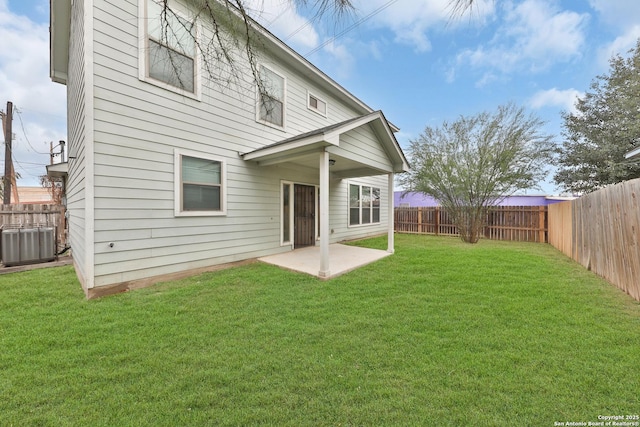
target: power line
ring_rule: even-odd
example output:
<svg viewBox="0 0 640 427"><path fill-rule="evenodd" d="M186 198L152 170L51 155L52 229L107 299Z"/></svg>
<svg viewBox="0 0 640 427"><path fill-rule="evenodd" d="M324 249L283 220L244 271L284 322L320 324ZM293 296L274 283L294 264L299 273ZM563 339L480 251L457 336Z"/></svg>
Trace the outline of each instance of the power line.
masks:
<svg viewBox="0 0 640 427"><path fill-rule="evenodd" d="M312 50L303 56L307 57L315 53L324 47L333 42L340 37L361 25L363 23L398 1L399 0L389 0L389 1L362 18L358 21L341 32L334 36L328 39Z"/></svg>
<svg viewBox="0 0 640 427"><path fill-rule="evenodd" d="M300 26L281 40L285 42L298 33L313 23L313 21L318 20L322 12L318 11L312 19L307 19L305 23L301 26ZM289 10L288 9L284 9L282 13L281 13L273 20L268 24L270 24L274 22L278 19L285 13Z"/></svg>
<svg viewBox="0 0 640 427"><path fill-rule="evenodd" d="M307 22L295 30L284 38L283 41L287 42L286 41L310 25L312 21L311 20L307 20Z"/></svg>
<svg viewBox="0 0 640 427"><path fill-rule="evenodd" d="M26 162L24 161L20 163L23 165L31 165L34 167L46 167L46 165L42 162L37 163L33 162ZM0 165L4 165L4 161L0 161ZM15 162L15 159L14 160Z"/></svg>
<svg viewBox="0 0 640 427"><path fill-rule="evenodd" d="M16 107L14 107L14 111L17 113L21 126L22 131L26 141L29 146L36 154L50 154L45 152L40 152L34 148L30 142L26 132L22 118L22 111L20 110Z"/></svg>
<svg viewBox="0 0 640 427"><path fill-rule="evenodd" d="M31 169L42 168L44 165L40 163L24 162L19 161L14 155L13 146L10 149L13 161L19 169L21 171L26 175L34 177L39 177L39 174L35 174L29 171ZM41 152L35 149L28 138L22 117L22 111L15 106L14 105L13 110L16 114L17 113L25 140L31 149L37 154L45 155L50 154L45 152ZM27 167L25 164L32 165Z"/></svg>
<svg viewBox="0 0 640 427"><path fill-rule="evenodd" d="M266 26L264 27L269 26L282 17L288 10L286 6L285 6L281 12L271 20L267 22Z"/></svg>

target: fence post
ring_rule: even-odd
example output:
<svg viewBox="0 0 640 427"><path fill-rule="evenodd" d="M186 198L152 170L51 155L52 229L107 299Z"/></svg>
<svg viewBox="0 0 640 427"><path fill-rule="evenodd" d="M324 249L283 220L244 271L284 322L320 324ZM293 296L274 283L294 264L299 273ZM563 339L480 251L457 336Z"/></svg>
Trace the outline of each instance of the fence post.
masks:
<svg viewBox="0 0 640 427"><path fill-rule="evenodd" d="M519 207L493 207L487 211L487 223L483 231L485 237L494 240L530 241L534 242L547 243L551 241L549 236L550 224L550 208L543 206L521 206ZM396 231L424 234L445 235L453 235L458 234L455 225L451 223L446 211L439 207L432 207L396 208Z"/></svg>
<svg viewBox="0 0 640 427"><path fill-rule="evenodd" d="M493 224L493 217L490 212L491 208L489 208L485 210L484 215L485 219L483 229L483 233L485 238L490 239L491 237L491 227Z"/></svg>
<svg viewBox="0 0 640 427"><path fill-rule="evenodd" d="M541 243L547 243L547 239L545 237L545 225L546 221L547 207L545 206L539 206L539 240L537 240Z"/></svg>

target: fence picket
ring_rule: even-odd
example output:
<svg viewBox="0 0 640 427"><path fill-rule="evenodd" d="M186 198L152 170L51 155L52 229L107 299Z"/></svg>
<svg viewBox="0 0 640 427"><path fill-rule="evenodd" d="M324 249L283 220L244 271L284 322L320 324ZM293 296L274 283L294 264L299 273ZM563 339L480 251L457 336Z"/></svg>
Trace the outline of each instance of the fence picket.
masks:
<svg viewBox="0 0 640 427"><path fill-rule="evenodd" d="M491 207L487 213L487 224L482 233L486 239L537 242L547 242L547 208L543 206L517 206ZM458 235L457 229L447 212L438 207L397 207L395 211L395 231L401 233L447 235L454 236Z"/></svg>
<svg viewBox="0 0 640 427"><path fill-rule="evenodd" d="M554 205L549 207L549 243L585 267L604 278L636 299L640 301L640 203L640 179L635 179L599 190L572 201Z"/></svg>
<svg viewBox="0 0 640 427"><path fill-rule="evenodd" d="M34 227L39 226L56 227L57 233L56 239L60 248L64 247L66 243L65 218L65 209L63 205L45 204L15 204L7 205L0 205L0 226L5 227Z"/></svg>

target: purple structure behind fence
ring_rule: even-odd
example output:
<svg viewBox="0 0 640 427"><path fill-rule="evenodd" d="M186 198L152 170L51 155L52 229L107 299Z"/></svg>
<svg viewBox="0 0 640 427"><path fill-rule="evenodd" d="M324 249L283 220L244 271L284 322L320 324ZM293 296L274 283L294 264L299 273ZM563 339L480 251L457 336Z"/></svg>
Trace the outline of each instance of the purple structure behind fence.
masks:
<svg viewBox="0 0 640 427"><path fill-rule="evenodd" d="M508 196L497 206L547 206L556 203L573 199L571 198L556 196L534 195L519 195L515 196ZM435 207L440 205L433 197L420 193L416 192L394 191L394 205L396 208L401 207Z"/></svg>

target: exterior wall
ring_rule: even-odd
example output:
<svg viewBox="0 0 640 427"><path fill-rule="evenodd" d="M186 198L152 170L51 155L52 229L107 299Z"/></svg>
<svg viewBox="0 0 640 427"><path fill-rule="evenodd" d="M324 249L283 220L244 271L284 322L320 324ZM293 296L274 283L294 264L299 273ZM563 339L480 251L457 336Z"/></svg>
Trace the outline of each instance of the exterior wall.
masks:
<svg viewBox="0 0 640 427"><path fill-rule="evenodd" d="M377 138L374 132L368 126L364 126L346 133L345 135L341 136L340 149L346 151L351 159L362 161L372 165L384 166L391 170L392 166L382 146L376 143Z"/></svg>
<svg viewBox="0 0 640 427"><path fill-rule="evenodd" d="M71 247L77 274L84 287L90 274L87 259L88 255L85 236L86 228L86 149L88 145L86 130L86 71L84 60L85 56L85 44L84 5L82 1L75 1L72 6L69 57L69 68L67 85L68 119L69 178L66 185L66 192L69 229L69 243Z"/></svg>
<svg viewBox="0 0 640 427"><path fill-rule="evenodd" d="M330 204L330 228L335 231L331 235L331 243L379 235L388 232L388 204L389 200L387 175L352 179L345 179L337 181L331 183ZM371 186L380 188L381 192L380 223L376 224L372 224L351 226L348 225L349 213L349 183Z"/></svg>
<svg viewBox="0 0 640 427"><path fill-rule="evenodd" d="M369 112L342 103L331 89L314 83L306 76L265 54L262 62L286 78L286 128L281 130L256 122L255 103L256 95L252 83L224 86L214 82L203 85L199 100L187 97L139 79L139 55L144 55L138 44L138 0L95 0L93 30L93 156L95 233L89 249L83 248L80 240L85 193L80 158L75 162L72 207L76 208L74 245L81 251L95 251L95 287L131 281L286 251L291 246L280 246L280 180L311 184L318 184L317 172L284 165L261 167L241 159L239 154L321 127ZM174 209L174 152L176 148L217 157L227 163L227 213L223 216L175 217ZM331 214L332 242L387 232L387 177L358 180L382 189L381 225L348 228L348 180L331 182ZM324 117L307 108L308 90L328 103L328 115ZM81 141L82 130L76 129L76 140Z"/></svg>
<svg viewBox="0 0 640 427"><path fill-rule="evenodd" d="M17 187L18 200L15 202L22 204L53 204L52 195L47 187Z"/></svg>

